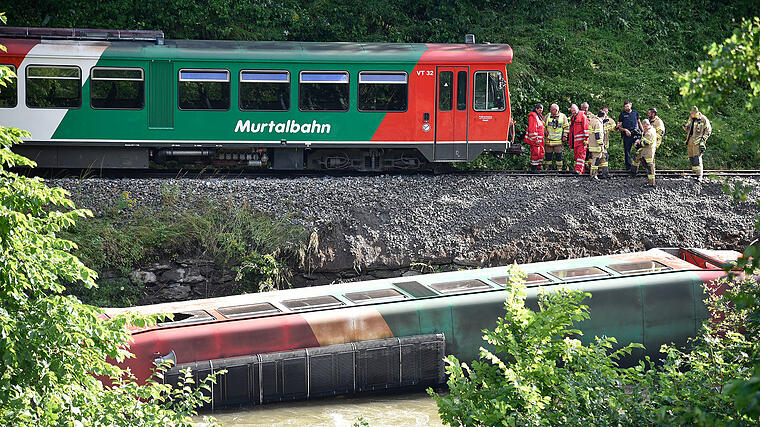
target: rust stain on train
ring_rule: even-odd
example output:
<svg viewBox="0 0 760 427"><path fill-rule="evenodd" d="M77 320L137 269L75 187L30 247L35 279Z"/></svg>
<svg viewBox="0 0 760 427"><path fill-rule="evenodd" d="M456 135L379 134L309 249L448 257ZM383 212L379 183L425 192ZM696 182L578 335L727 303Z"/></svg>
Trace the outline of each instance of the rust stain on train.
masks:
<svg viewBox="0 0 760 427"><path fill-rule="evenodd" d="M379 312L371 307L355 307L338 311L333 310L320 312L306 313L302 314L316 337L321 346L376 339L389 338L394 336L391 330Z"/></svg>

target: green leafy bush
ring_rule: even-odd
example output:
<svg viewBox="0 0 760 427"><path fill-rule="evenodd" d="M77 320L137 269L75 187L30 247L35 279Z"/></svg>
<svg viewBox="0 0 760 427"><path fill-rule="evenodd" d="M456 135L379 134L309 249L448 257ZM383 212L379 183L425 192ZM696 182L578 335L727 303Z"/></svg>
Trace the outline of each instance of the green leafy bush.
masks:
<svg viewBox="0 0 760 427"><path fill-rule="evenodd" d="M7 169L14 166L34 166L34 162L13 153L9 148L30 134L17 129L0 127L0 361L0 425L66 426L191 425L191 416L206 399L199 389L174 389L153 379L141 386L129 374L107 360L122 362L128 356L129 325L141 327L155 323L159 316L143 317L128 315L106 319L100 309L83 304L74 297L62 295L65 283L79 283L88 290L94 288L97 275L70 252L76 249L75 243L58 237L60 232L78 221L91 216L88 210L76 209L64 190L47 186L42 179L21 176ZM201 388L208 389L214 377L204 380ZM104 378L119 387L104 385ZM0 75L10 75L6 67ZM5 20L4 14L0 13L0 22Z"/></svg>
<svg viewBox="0 0 760 427"><path fill-rule="evenodd" d="M437 402L442 420L450 425L634 425L646 420L637 410L635 399L641 398L640 389L628 392L623 386L637 386L628 382L628 370L617 366L618 359L640 345L634 343L613 352L614 338L598 338L586 347L576 337L581 332L571 327L576 323L589 318L588 307L580 303L590 294L561 287L556 293L539 294L539 310L535 312L524 306L525 290L521 279L511 284L505 304L505 316L498 319L494 331L485 330L483 338L492 350L481 347L479 360L473 361L471 367L452 356L446 357L449 393L442 396L428 390Z"/></svg>

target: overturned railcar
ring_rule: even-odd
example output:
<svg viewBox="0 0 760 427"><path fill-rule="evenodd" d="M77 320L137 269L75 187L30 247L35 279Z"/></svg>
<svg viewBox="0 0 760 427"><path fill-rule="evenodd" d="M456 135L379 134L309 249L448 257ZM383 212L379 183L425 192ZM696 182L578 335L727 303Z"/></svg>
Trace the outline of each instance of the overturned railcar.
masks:
<svg viewBox="0 0 760 427"><path fill-rule="evenodd" d="M509 269L504 267L368 281L121 309L106 309L111 317L130 309L146 314L173 313L175 319L152 327L133 331L130 350L137 356L125 362L142 381L150 376L156 359L170 358L178 364L165 375L165 381L176 383L180 369L190 367L202 375L225 368L230 372L213 388L213 406L263 403L396 388L428 386L444 382L444 354L452 354L465 362L477 358L483 328L493 328L502 314ZM654 249L643 252L528 264L520 266L527 275L527 304L535 309L537 292L566 286L590 292L590 319L578 325L587 341L597 336L615 336L621 345L637 341L646 347L637 351L622 363L631 363L645 355L656 357L663 343L685 344L709 315L703 301L706 292L723 292L714 282L727 274L724 269L740 256L739 252L690 249Z"/></svg>

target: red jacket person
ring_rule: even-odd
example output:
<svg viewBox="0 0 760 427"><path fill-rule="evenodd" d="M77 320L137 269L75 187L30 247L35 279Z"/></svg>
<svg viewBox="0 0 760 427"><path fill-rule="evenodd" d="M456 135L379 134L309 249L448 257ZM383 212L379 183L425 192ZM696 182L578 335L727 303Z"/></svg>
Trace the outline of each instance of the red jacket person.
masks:
<svg viewBox="0 0 760 427"><path fill-rule="evenodd" d="M578 106L572 103L571 110L572 117L570 123L570 146L574 149L575 165L575 173L579 175L583 174L585 165L586 151L587 142L589 137L589 121L585 113L585 112L579 110Z"/></svg>
<svg viewBox="0 0 760 427"><path fill-rule="evenodd" d="M528 122L528 128L523 141L530 146L531 172L535 173L542 168L545 153L544 146L544 141L545 131L542 113L543 109L543 105L539 103L529 115Z"/></svg>

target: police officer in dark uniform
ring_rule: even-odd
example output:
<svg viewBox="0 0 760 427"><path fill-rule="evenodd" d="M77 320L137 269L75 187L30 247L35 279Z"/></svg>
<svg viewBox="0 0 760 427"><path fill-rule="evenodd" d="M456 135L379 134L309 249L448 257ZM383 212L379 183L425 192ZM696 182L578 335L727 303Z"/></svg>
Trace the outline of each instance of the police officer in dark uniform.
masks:
<svg viewBox="0 0 760 427"><path fill-rule="evenodd" d="M621 131L625 155L625 164L626 170L630 171L632 167L631 149L638 136L640 138L642 126L638 112L632 109L632 105L631 101L627 100L624 103L624 109L619 116L617 125L615 129Z"/></svg>

